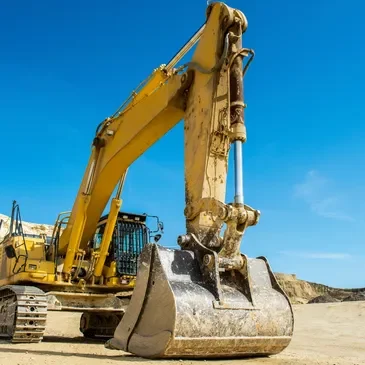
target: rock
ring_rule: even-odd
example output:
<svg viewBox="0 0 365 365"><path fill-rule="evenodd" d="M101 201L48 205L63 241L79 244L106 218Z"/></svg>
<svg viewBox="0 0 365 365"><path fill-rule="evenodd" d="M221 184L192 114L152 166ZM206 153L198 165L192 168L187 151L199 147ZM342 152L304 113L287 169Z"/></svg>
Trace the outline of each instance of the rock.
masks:
<svg viewBox="0 0 365 365"><path fill-rule="evenodd" d="M335 298L328 294L324 294L326 295L321 295L314 298L308 301L308 304L319 303L328 303L339 302L339 300Z"/></svg>
<svg viewBox="0 0 365 365"><path fill-rule="evenodd" d="M354 292L354 293L350 295L342 300L343 302L352 301L365 301L365 292Z"/></svg>

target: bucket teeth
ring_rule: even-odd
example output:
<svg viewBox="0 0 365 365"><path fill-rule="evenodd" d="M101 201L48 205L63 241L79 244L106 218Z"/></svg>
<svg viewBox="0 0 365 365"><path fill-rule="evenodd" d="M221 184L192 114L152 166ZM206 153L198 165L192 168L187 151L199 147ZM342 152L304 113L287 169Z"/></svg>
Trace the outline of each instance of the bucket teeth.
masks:
<svg viewBox="0 0 365 365"><path fill-rule="evenodd" d="M143 249L135 288L130 304L112 339L107 342L106 347L112 349L121 349L146 358L176 358L240 357L258 355L272 355L280 352L288 346L293 332L293 312L288 298L277 283L265 257L249 259L243 256L247 261L246 272L227 272L221 274L221 297L218 302L213 290L204 281L195 253L191 251L166 249L155 244L149 244Z"/></svg>

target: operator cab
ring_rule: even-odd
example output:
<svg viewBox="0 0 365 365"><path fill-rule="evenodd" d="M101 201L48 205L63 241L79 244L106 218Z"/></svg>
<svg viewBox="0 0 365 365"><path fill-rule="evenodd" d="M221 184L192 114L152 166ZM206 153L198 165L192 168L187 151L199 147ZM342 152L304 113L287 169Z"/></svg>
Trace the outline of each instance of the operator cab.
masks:
<svg viewBox="0 0 365 365"><path fill-rule="evenodd" d="M147 243L151 242L152 238L156 242L160 239L163 232L163 225L156 216L148 216L146 213L141 215L123 212L119 212L116 224L114 230L111 243L109 247L109 254L105 263L108 267L114 260L116 263L116 268L118 276L130 275L134 276L137 274L138 262L138 258L142 250ZM97 251L100 247L104 232L107 224L108 214L101 217L98 224L94 237L91 243L93 249ZM148 217L157 219L157 230L152 231L146 223Z"/></svg>

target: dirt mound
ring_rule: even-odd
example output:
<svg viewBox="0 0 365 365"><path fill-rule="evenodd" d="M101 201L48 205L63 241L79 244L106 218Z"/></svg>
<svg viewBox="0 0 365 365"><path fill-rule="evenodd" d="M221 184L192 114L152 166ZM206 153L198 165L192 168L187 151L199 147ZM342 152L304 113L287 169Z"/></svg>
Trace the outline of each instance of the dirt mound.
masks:
<svg viewBox="0 0 365 365"><path fill-rule="evenodd" d="M285 292L293 304L318 303L329 303L347 301L365 301L365 288L352 288L354 289L336 288L330 287L325 285L298 279L295 274L275 273L275 276L280 286Z"/></svg>
<svg viewBox="0 0 365 365"><path fill-rule="evenodd" d="M276 273L275 276L279 283L279 284L288 296L293 304L302 304L306 303L311 299L318 296L318 292L306 281L297 279L296 275L292 274L288 274Z"/></svg>
<svg viewBox="0 0 365 365"><path fill-rule="evenodd" d="M354 301L365 301L365 292L358 292L350 295L342 300L343 302Z"/></svg>
<svg viewBox="0 0 365 365"><path fill-rule="evenodd" d="M332 295L324 294L326 295L321 295L314 298L308 301L308 304L319 303L326 303L339 302L339 300L331 296Z"/></svg>
<svg viewBox="0 0 365 365"><path fill-rule="evenodd" d="M33 223L25 221L22 221L22 223L24 234L30 234L34 235L45 234L50 237L52 234L53 230L53 226L54 225ZM11 218L9 216L2 214L0 214L0 242L2 241L5 236L9 233L10 227Z"/></svg>

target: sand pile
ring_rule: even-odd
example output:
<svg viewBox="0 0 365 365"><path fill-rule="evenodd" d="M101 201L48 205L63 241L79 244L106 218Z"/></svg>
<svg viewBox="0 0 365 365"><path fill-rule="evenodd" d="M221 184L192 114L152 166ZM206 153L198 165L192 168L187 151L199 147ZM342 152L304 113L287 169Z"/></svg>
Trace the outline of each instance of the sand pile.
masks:
<svg viewBox="0 0 365 365"><path fill-rule="evenodd" d="M30 234L34 235L45 234L50 237L52 236L53 229L53 225L41 224L22 221L23 231L26 234ZM1 214L0 215L0 242L2 241L5 235L9 233L10 224L11 220L9 216Z"/></svg>

